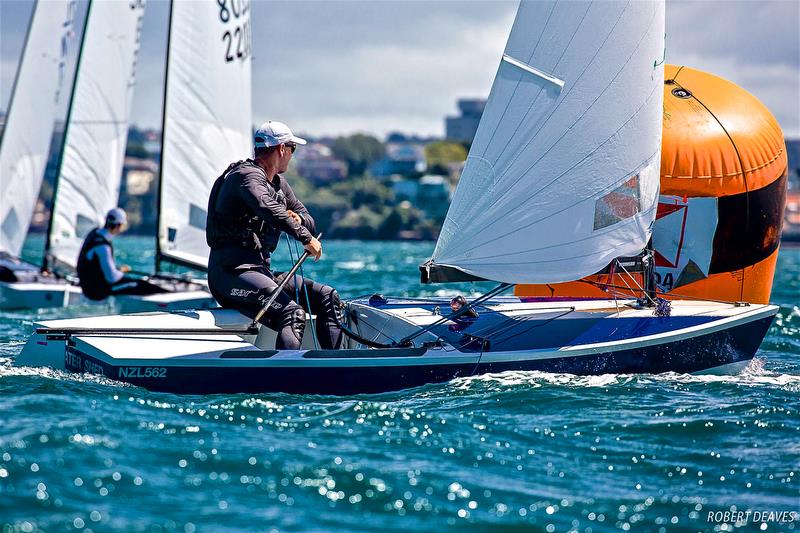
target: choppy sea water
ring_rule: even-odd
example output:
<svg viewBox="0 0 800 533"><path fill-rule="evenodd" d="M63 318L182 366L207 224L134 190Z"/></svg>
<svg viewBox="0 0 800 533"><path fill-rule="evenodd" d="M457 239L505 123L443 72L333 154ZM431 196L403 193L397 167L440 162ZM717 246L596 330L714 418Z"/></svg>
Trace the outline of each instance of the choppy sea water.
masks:
<svg viewBox="0 0 800 533"><path fill-rule="evenodd" d="M481 376L389 394L340 398L278 394L189 396L155 393L99 378L10 366L36 319L112 311L108 307L0 314L0 527L4 531L425 531L445 529L544 531L794 531L800 527L800 248L781 250L772 298L781 308L754 362L742 375L724 377L621 375L587 377L529 372ZM432 243L329 242L324 260L308 266L307 275L335 284L345 298L375 292L413 295L432 294L418 283L416 266L432 252ZM140 269L152 268L151 239L124 236L116 243L119 258ZM33 259L42 243L34 238L26 249ZM462 293L485 290L484 285L458 287ZM284 250L276 266L289 263Z"/></svg>

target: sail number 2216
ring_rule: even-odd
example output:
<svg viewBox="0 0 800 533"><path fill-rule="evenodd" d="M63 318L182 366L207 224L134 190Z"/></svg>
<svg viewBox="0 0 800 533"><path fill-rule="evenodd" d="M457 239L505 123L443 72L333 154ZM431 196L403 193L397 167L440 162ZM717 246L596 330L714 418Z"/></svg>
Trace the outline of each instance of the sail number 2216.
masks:
<svg viewBox="0 0 800 533"><path fill-rule="evenodd" d="M250 9L250 0L216 0L219 7L219 19L226 28L222 35L222 41L225 49L224 53L225 61L244 60L250 56L252 47L252 36L249 13ZM233 27L228 27L231 22Z"/></svg>

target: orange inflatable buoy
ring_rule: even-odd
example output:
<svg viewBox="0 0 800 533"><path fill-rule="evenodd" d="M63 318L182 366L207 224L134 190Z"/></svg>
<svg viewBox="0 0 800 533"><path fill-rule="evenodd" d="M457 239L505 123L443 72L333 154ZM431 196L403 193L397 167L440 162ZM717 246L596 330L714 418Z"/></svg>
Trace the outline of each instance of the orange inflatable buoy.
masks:
<svg viewBox="0 0 800 533"><path fill-rule="evenodd" d="M666 65L665 72L661 180L661 194L652 237L656 260L656 282L658 290L667 298L692 297L768 304L778 251L785 203L788 167L783 133L775 118L758 99L733 83L708 73L686 67ZM617 272L594 275L579 281L552 285L518 285L514 292L519 296L568 297L609 297L608 286L624 287L642 285L639 275L633 280ZM615 294L630 294L634 291L615 289Z"/></svg>

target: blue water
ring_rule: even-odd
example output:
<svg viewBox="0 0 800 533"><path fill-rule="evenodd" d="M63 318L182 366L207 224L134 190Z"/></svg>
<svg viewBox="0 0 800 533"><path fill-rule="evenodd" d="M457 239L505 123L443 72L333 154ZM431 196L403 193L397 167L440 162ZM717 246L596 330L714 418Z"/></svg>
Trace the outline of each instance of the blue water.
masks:
<svg viewBox="0 0 800 533"><path fill-rule="evenodd" d="M615 375L588 377L525 372L476 377L390 394L341 398L277 394L200 396L160 394L98 378L10 366L37 318L97 313L90 307L45 312L0 314L0 528L4 531L417 531L448 529L542 531L791 531L799 528L800 496L800 248L780 252L772 299L782 307L754 362L742 375L726 377ZM454 288L420 286L416 266L432 252L432 243L328 242L324 260L308 266L307 275L335 284L346 298L380 291L397 295L451 294ZM123 236L117 244L119 258L142 271L152 267L151 239ZM720 523L723 511L751 511L738 523ZM31 240L26 251L34 260L42 241ZM458 286L460 292L481 292L486 285ZM288 254L283 249L276 266L288 265Z"/></svg>

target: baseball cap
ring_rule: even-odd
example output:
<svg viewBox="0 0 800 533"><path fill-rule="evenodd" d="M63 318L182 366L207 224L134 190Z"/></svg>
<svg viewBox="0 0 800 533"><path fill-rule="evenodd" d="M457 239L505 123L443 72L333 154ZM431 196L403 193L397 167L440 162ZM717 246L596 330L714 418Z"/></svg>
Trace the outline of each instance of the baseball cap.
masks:
<svg viewBox="0 0 800 533"><path fill-rule="evenodd" d="M265 147L270 147L292 142L301 145L307 144L307 140L294 136L288 126L282 122L274 121L268 121L260 126L254 133L254 145L256 148Z"/></svg>
<svg viewBox="0 0 800 533"><path fill-rule="evenodd" d="M116 207L108 211L106 218L106 224L116 225L125 224L127 223L127 217L125 212L122 208Z"/></svg>

